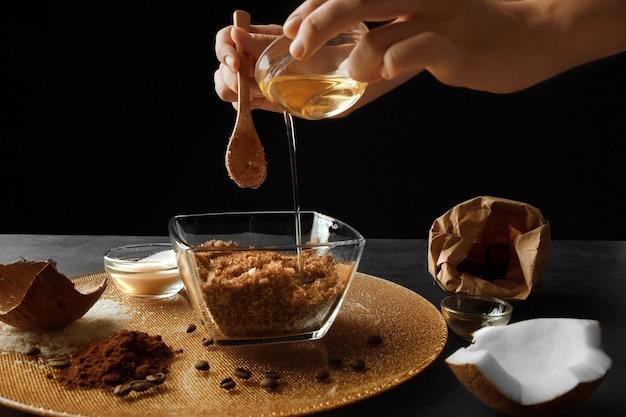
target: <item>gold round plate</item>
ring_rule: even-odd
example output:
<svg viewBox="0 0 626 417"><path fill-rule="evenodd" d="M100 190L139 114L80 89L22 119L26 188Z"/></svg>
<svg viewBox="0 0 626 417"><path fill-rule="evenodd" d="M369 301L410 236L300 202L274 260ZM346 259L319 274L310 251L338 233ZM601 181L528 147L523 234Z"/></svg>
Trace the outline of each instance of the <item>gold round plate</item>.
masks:
<svg viewBox="0 0 626 417"><path fill-rule="evenodd" d="M39 360L17 352L0 351L0 404L35 415L71 417L135 417L142 414L156 417L177 415L194 416L299 416L329 410L373 396L400 384L421 372L439 356L447 340L447 327L438 309L427 300L409 289L378 277L357 273L339 313L327 335L320 340L261 346L222 347L202 345L202 338L207 337L183 294L167 301L143 301L126 297L110 284L101 298L117 301L128 313L123 319L125 328L160 336L177 353L164 384L143 392L133 392L123 398L98 389L67 389L54 381L54 371ZM277 371L280 376L278 389L269 390L260 387L260 380L266 371ZM252 370L252 378L239 381L232 373L238 366ZM220 381L231 376L236 382L236 388L226 391L220 387ZM199 359L209 361L210 371L199 371L192 366ZM328 380L318 381L316 375L320 369L328 369L330 374ZM357 371L350 366L352 360L365 360L365 368ZM375 345L368 343L368 336L379 335L384 342ZM341 365L329 366L329 355L341 358ZM77 278L98 279L104 271ZM196 331L187 332L191 323L198 324Z"/></svg>

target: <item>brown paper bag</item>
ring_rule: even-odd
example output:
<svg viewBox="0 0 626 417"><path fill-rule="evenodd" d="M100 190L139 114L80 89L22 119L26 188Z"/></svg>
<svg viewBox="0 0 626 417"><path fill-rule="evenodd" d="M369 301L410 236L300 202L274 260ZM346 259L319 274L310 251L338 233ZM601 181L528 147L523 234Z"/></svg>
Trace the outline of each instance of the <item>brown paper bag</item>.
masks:
<svg viewBox="0 0 626 417"><path fill-rule="evenodd" d="M435 220L429 232L428 261L428 269L438 285L448 293L464 293L488 295L508 300L522 300L527 298L533 289L537 289L540 282L541 274L550 254L551 242L549 225L539 209L525 203L491 196L480 196L464 202L454 207Z"/></svg>

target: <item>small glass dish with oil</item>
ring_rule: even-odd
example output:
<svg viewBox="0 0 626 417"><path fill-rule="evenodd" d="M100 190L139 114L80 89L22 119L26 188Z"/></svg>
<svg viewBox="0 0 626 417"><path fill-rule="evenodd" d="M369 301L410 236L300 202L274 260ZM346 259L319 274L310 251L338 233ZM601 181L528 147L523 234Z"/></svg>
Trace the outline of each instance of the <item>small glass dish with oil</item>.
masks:
<svg viewBox="0 0 626 417"><path fill-rule="evenodd" d="M449 327L454 333L468 341L473 340L473 333L481 328L489 326L503 326L508 324L511 318L513 307L509 302L492 296L457 293L443 298L440 303L441 313Z"/></svg>
<svg viewBox="0 0 626 417"><path fill-rule="evenodd" d="M255 78L263 94L269 100L282 106L286 111L294 116L310 120L318 120L334 116L346 110L359 100L365 91L367 83L356 81L349 76L345 63L354 48L369 29L363 22L356 26L337 35L328 41L312 56L305 60L297 60L290 54L289 49L292 40L283 35L272 42L259 57L255 69Z"/></svg>

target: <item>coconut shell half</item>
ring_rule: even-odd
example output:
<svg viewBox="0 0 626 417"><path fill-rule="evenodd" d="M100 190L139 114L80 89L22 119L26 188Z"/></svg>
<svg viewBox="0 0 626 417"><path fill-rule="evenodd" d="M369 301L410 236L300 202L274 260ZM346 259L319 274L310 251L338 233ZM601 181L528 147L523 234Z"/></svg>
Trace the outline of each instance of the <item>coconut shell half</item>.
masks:
<svg viewBox="0 0 626 417"><path fill-rule="evenodd" d="M14 327L30 331L45 331L62 328L82 317L95 303L106 289L107 281L106 276L101 282L81 288L76 288L75 283L57 270L55 261L24 261L6 265L0 264L0 320Z"/></svg>
<svg viewBox="0 0 626 417"><path fill-rule="evenodd" d="M585 402L602 382L604 377L599 378L593 381L580 383L573 389L564 394L545 402L527 405L520 404L504 393L486 377L481 372L475 365L455 365L449 364L450 368L461 383L482 402L491 408L504 414L517 417L551 417L566 414L576 409Z"/></svg>
<svg viewBox="0 0 626 417"><path fill-rule="evenodd" d="M542 318L527 320L504 326L483 328L475 332L472 345L459 349L447 358L446 362L459 381L474 395L486 405L504 414L519 417L550 417L565 414L577 408L590 397L604 379L612 364L610 357L602 350L599 323L593 320L566 318Z"/></svg>

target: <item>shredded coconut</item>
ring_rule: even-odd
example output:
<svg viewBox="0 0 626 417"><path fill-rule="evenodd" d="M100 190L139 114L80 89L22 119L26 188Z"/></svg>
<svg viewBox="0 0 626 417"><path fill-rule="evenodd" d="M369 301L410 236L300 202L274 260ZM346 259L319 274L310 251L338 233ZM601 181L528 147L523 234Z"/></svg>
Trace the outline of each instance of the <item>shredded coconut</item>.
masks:
<svg viewBox="0 0 626 417"><path fill-rule="evenodd" d="M74 354L83 346L98 338L102 338L122 329L129 313L126 308L114 300L100 299L94 305L82 318L61 329L44 332L25 331L0 322L0 354L5 353L1 351L9 351L26 354L31 348L38 347L43 357L64 356Z"/></svg>

